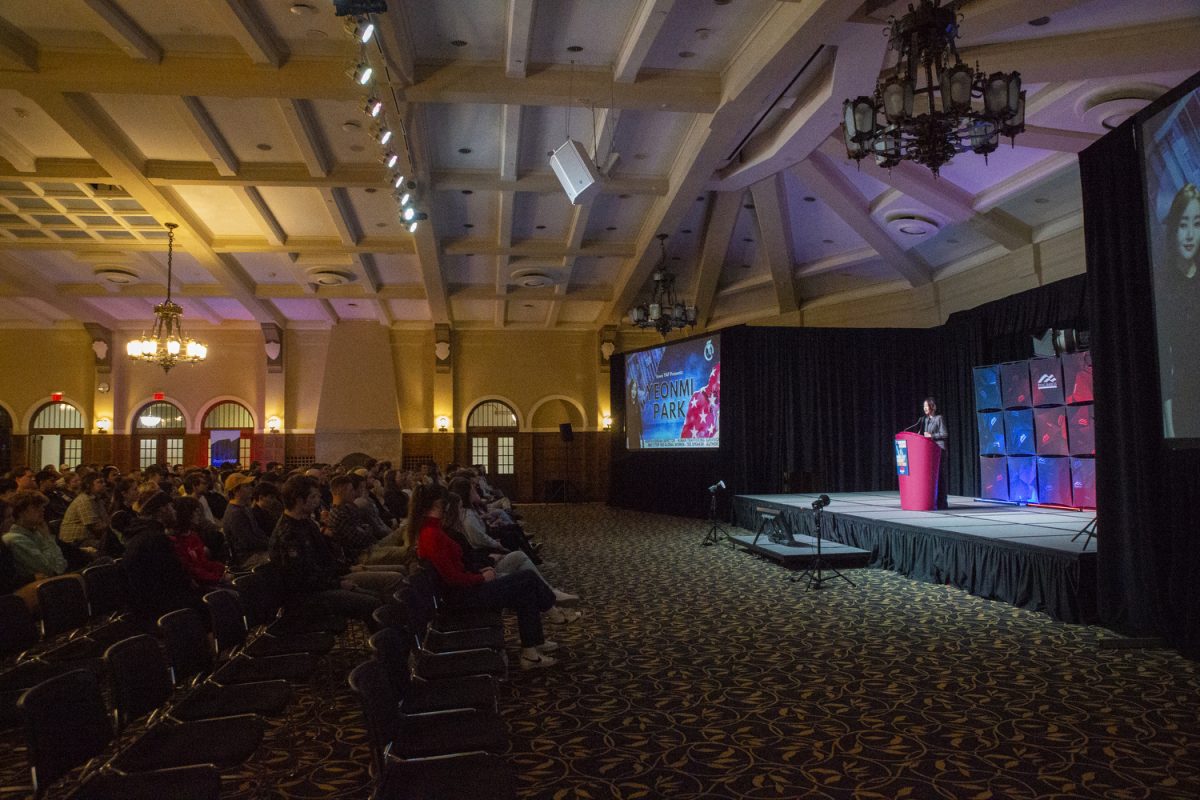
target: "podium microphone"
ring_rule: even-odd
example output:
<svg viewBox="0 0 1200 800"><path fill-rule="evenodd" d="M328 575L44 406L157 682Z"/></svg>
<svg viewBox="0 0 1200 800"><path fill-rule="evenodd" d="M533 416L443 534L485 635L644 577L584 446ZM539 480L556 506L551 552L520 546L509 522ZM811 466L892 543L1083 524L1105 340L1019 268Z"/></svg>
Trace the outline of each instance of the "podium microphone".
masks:
<svg viewBox="0 0 1200 800"><path fill-rule="evenodd" d="M924 414L912 425L905 429L906 432L912 432L914 428L915 428L922 424L924 418Z"/></svg>

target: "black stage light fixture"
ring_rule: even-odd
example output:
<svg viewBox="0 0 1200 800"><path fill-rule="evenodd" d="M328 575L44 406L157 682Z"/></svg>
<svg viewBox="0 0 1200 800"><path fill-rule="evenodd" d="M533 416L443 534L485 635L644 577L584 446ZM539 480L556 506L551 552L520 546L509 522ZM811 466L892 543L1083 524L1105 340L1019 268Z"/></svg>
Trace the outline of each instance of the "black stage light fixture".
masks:
<svg viewBox="0 0 1200 800"><path fill-rule="evenodd" d="M335 15L340 17L362 15L377 13L384 13L388 10L386 0L333 0Z"/></svg>
<svg viewBox="0 0 1200 800"><path fill-rule="evenodd" d="M822 494L815 500L814 500L811 506L813 510L819 510L829 505L831 501L828 495Z"/></svg>
<svg viewBox="0 0 1200 800"><path fill-rule="evenodd" d="M719 491L725 490L726 486L724 480L719 480L718 482L708 487L708 492L711 494L715 494Z"/></svg>

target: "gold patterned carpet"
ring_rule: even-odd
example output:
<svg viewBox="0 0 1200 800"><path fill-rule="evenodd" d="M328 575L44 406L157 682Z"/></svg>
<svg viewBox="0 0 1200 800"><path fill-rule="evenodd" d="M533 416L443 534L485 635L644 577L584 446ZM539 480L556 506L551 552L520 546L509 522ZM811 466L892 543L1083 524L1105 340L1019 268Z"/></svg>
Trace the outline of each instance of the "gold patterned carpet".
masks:
<svg viewBox="0 0 1200 800"><path fill-rule="evenodd" d="M523 797L544 800L767 798L1200 798L1200 672L1195 664L1167 650L1119 650L1101 646L1115 635L1099 627L1067 626L1038 615L878 570L851 570L856 587L834 582L821 592L807 591L778 566L727 547L700 547L707 524L587 505L524 508L527 525L545 543L556 584L582 595L583 620L551 629L560 646L561 663L549 671L513 672L500 697ZM274 725L259 755L224 783L227 797L366 798L367 757L359 713L341 677L364 656L361 637L351 635L331 657L332 673L301 689L290 720ZM18 731L0 736L0 782L8 786L27 780Z"/></svg>

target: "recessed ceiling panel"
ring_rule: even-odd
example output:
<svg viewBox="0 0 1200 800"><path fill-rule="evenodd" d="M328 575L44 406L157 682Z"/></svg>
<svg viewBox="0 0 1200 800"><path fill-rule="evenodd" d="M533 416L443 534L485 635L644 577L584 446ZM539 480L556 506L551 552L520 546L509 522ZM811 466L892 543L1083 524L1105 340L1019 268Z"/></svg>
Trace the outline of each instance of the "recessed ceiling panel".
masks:
<svg viewBox="0 0 1200 800"><path fill-rule="evenodd" d="M290 101L278 101L270 99L205 97L201 101L223 137L239 160L243 162L302 163L303 155L285 119L284 107Z"/></svg>
<svg viewBox="0 0 1200 800"><path fill-rule="evenodd" d="M350 205L354 220L365 237L408 237L407 229L400 219L400 210L396 200L392 194L390 185L379 188L374 187L349 189L342 190Z"/></svg>
<svg viewBox="0 0 1200 800"><path fill-rule="evenodd" d="M1016 217L1028 225L1035 226L1044 224L1082 210L1082 194L1078 164L1076 162L1057 174L1001 203L997 208Z"/></svg>
<svg viewBox="0 0 1200 800"><path fill-rule="evenodd" d="M710 0L679 0L673 6L643 64L643 68L721 72L742 46L744 40L755 28L764 14L776 8L778 4L769 0L742 0L737 3L715 3Z"/></svg>
<svg viewBox="0 0 1200 800"><path fill-rule="evenodd" d="M1054 155L1049 151L1021 146L1018 135L1016 147L1010 147L1007 139L1003 139L999 149L985 157L968 152L958 155L940 170L941 177L962 188L973 195L1015 176L1027 169L1035 167L1039 162Z"/></svg>
<svg viewBox="0 0 1200 800"><path fill-rule="evenodd" d="M206 298L205 302L213 312L225 320L253 321L254 317L240 302L232 298Z"/></svg>
<svg viewBox="0 0 1200 800"><path fill-rule="evenodd" d="M403 4L417 61L445 62L454 60L499 62L505 57L505 43L504 8L494 0L458 0L448 3L430 3L426 0L406 0Z"/></svg>
<svg viewBox="0 0 1200 800"><path fill-rule="evenodd" d="M387 301L392 316L395 321L429 321L432 317L428 303L424 300L403 299Z"/></svg>
<svg viewBox="0 0 1200 800"><path fill-rule="evenodd" d="M495 301L490 300L451 298L451 310L455 320L462 321L491 322L495 316Z"/></svg>
<svg viewBox="0 0 1200 800"><path fill-rule="evenodd" d="M315 299L272 299L271 301L276 307L288 320L297 321L313 321L326 322L328 318L322 307L321 302Z"/></svg>
<svg viewBox="0 0 1200 800"><path fill-rule="evenodd" d="M536 301L521 300L508 302L507 320L512 323L541 324L546 321L549 310L549 303L545 301Z"/></svg>
<svg viewBox="0 0 1200 800"><path fill-rule="evenodd" d="M378 309L376 301L367 299L348 299L334 298L329 301L337 316L341 320L361 320L378 319Z"/></svg>
<svg viewBox="0 0 1200 800"><path fill-rule="evenodd" d="M785 176L794 252L794 261L798 264L810 263L833 255L867 246L865 241L826 204L817 193L813 192L789 171Z"/></svg>
<svg viewBox="0 0 1200 800"><path fill-rule="evenodd" d="M255 284L270 284L283 285L296 283L292 269L287 255L282 253L239 253L235 255L239 264Z"/></svg>
<svg viewBox="0 0 1200 800"><path fill-rule="evenodd" d="M150 160L209 161L208 156L183 117L187 112L179 98L157 95L119 94L96 94L95 99L142 155Z"/></svg>
<svg viewBox="0 0 1200 800"><path fill-rule="evenodd" d="M390 286L401 285L413 285L422 283L422 276L420 260L415 254L385 253L375 253L374 260L377 273L384 285Z"/></svg>
<svg viewBox="0 0 1200 800"><path fill-rule="evenodd" d="M261 187L259 191L278 222L288 236L310 237L333 237L338 235L330 211L327 207L319 190L310 188ZM256 226L256 232L261 231Z"/></svg>
<svg viewBox="0 0 1200 800"><path fill-rule="evenodd" d="M614 148L621 156L613 174L620 176L629 175L647 176L667 174L679 152L679 148L692 124L697 121L698 115L685 113L657 112L626 110L621 115L616 130Z"/></svg>
<svg viewBox="0 0 1200 800"><path fill-rule="evenodd" d="M480 284L495 287L496 256L486 255L470 255L468 256L445 256L440 260L447 283L463 285Z"/></svg>
<svg viewBox="0 0 1200 800"><path fill-rule="evenodd" d="M391 115L392 108L385 103L385 111L377 118L371 118L364 111L365 97L360 101L348 101L321 99L308 101L322 138L334 162L340 164L353 164L376 163L382 148L372 137L376 127L383 128ZM387 173L381 163L378 168L381 186L387 180ZM393 129L393 141L397 141L397 132ZM394 149L397 145L388 142Z"/></svg>
<svg viewBox="0 0 1200 800"><path fill-rule="evenodd" d="M573 214L573 207L564 193L537 194L525 192L520 192L515 195L515 204L513 230L513 239L517 241L527 239L549 239L559 241L565 241Z"/></svg>
<svg viewBox="0 0 1200 800"><path fill-rule="evenodd" d="M233 190L227 187L212 185L180 185L173 190L186 202L192 211L215 236L247 236L262 235L262 230L249 214Z"/></svg>
<svg viewBox="0 0 1200 800"><path fill-rule="evenodd" d="M641 4L641 0L605 0L600 14L594 2L544 2L536 4L530 58L534 64L569 63L573 60L577 68L596 67L608 69L615 59L636 12Z"/></svg>
<svg viewBox="0 0 1200 800"><path fill-rule="evenodd" d="M500 170L500 158L501 105L477 104L428 104L426 108L426 129L442 132L429 140L432 165L433 169L460 170Z"/></svg>
<svg viewBox="0 0 1200 800"><path fill-rule="evenodd" d="M581 301L577 302L566 302L562 303L558 318L560 322L589 324L597 321L604 308L605 304L601 302Z"/></svg>
<svg viewBox="0 0 1200 800"><path fill-rule="evenodd" d="M21 147L35 157L44 158L86 158L88 154L55 122L34 102L14 90L0 90L0 129L20 143Z"/></svg>

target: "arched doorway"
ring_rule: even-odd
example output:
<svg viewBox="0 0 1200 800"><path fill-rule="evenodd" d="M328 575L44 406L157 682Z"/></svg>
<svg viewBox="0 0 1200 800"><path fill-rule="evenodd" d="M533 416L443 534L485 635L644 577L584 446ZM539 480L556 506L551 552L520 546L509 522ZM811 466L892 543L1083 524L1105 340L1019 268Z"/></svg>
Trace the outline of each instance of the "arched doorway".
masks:
<svg viewBox="0 0 1200 800"><path fill-rule="evenodd" d="M30 427L29 454L28 463L37 469L52 463L56 468L63 463L73 468L82 463L82 443L84 431L83 414L74 406L65 402L52 402L41 407L34 416Z"/></svg>
<svg viewBox="0 0 1200 800"><path fill-rule="evenodd" d="M478 404L470 413L467 420L467 433L470 446L470 464L486 465L489 482L510 497L518 497L515 464L515 446L518 427L517 416L511 407L501 401L489 400Z"/></svg>
<svg viewBox="0 0 1200 800"><path fill-rule="evenodd" d="M209 464L217 467L236 462L245 468L251 464L254 429L253 415L242 405L234 401L223 401L215 405L205 414L202 424L202 431L206 445L206 451Z"/></svg>
<svg viewBox="0 0 1200 800"><path fill-rule="evenodd" d="M181 464L184 459L184 437L186 430L186 421L182 411L172 403L165 401L154 401L143 406L134 416L134 454L140 469L156 464L167 465Z"/></svg>
<svg viewBox="0 0 1200 800"><path fill-rule="evenodd" d="M13 422L11 417L5 408L0 407L0 472L6 472L12 468L12 438Z"/></svg>

